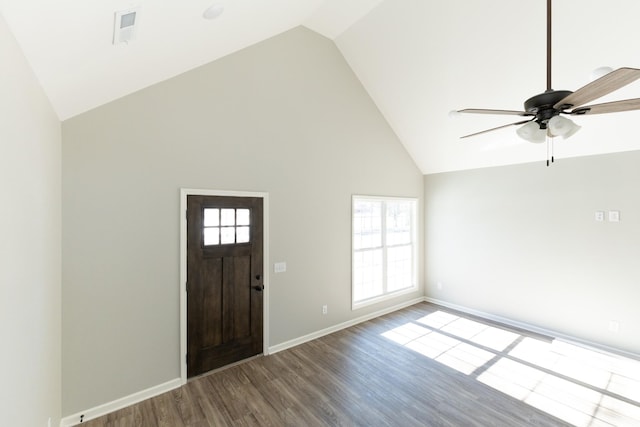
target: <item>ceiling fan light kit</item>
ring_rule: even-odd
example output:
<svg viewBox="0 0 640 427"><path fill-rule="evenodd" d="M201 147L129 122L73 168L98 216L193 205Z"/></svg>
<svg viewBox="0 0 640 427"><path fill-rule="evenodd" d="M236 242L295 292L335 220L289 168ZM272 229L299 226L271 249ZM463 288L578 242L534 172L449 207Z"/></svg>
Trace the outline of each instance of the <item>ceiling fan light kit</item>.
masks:
<svg viewBox="0 0 640 427"><path fill-rule="evenodd" d="M552 0L547 0L547 88L545 92L531 97L524 102L524 110L468 109L457 110L458 113L511 115L526 117L526 119L460 137L465 138L512 126L519 126L515 133L520 137L530 142L537 143L544 142L547 137L552 138L560 135L565 139L576 133L581 128L576 123L560 115L573 115L600 114L636 110L640 109L640 98L624 100L592 105L583 105L589 102L599 98L627 85L640 78L640 69L623 67L613 71L608 67L600 67L592 72L593 81L575 91L559 90L553 90L551 83L551 24Z"/></svg>
<svg viewBox="0 0 640 427"><path fill-rule="evenodd" d="M541 129L536 122L531 121L519 127L516 131L516 134L523 139L529 142L536 143L541 143L546 141L547 132L545 129Z"/></svg>
<svg viewBox="0 0 640 427"><path fill-rule="evenodd" d="M566 139L576 133L581 127L577 125L572 121L559 115L556 115L550 119L547 125L550 136L561 136Z"/></svg>

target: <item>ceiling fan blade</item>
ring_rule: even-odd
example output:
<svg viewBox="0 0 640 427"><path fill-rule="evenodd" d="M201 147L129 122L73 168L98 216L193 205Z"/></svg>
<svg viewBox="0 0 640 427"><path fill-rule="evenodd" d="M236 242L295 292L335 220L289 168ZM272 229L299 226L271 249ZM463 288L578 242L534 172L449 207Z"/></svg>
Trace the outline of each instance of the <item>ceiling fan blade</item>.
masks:
<svg viewBox="0 0 640 427"><path fill-rule="evenodd" d="M530 119L532 120L526 120L508 124L493 128L478 132L460 137L460 139L462 139L467 138L486 133L512 126L515 126L523 124L530 122L535 119Z"/></svg>
<svg viewBox="0 0 640 427"><path fill-rule="evenodd" d="M640 110L640 98L633 99L630 99L598 104L577 108L570 112L571 115L594 114L598 114L618 112L637 110Z"/></svg>
<svg viewBox="0 0 640 427"><path fill-rule="evenodd" d="M486 114L505 115L533 116L535 115L526 111L508 110L486 109L463 109L456 112L461 113Z"/></svg>
<svg viewBox="0 0 640 427"><path fill-rule="evenodd" d="M599 98L620 88L640 78L640 69L630 68L624 67L611 72L600 78L582 87L566 97L554 105L554 109L563 109L571 107L577 107L595 99Z"/></svg>

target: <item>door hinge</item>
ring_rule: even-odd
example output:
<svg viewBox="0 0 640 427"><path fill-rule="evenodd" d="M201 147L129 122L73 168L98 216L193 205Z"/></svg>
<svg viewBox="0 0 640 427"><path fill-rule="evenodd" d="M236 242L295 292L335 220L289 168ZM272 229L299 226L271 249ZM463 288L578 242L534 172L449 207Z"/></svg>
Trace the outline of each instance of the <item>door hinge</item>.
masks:
<svg viewBox="0 0 640 427"><path fill-rule="evenodd" d="M185 292L188 292L188 286L189 286L187 281L185 284Z"/></svg>

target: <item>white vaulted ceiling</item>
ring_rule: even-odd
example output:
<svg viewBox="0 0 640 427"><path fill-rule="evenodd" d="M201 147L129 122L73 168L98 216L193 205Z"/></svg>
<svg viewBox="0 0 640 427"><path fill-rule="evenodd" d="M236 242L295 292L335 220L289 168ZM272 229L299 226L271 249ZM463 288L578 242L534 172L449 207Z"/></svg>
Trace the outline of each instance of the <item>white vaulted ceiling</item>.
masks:
<svg viewBox="0 0 640 427"><path fill-rule="evenodd" d="M351 9L343 11L335 7L339 0L145 0L0 0L3 14L50 99L60 118L64 120L87 110L209 62L312 20L319 31L327 31L329 35L339 33L364 14L379 1L361 0L354 2ZM139 6L137 39L129 44L112 45L112 39L115 11L127 9L133 6ZM226 11L217 20L205 20L202 16L204 10L214 2L223 5ZM340 19L331 20L325 17L336 10L341 13Z"/></svg>
<svg viewBox="0 0 640 427"><path fill-rule="evenodd" d="M448 111L460 108L522 109L524 100L545 90L545 0L271 0L0 0L0 12L10 27L61 121L301 25L333 39L369 94L423 172L429 173L545 160L546 147L522 142L515 134L515 127L460 141L458 136L516 121L520 117L466 116L450 120ZM553 19L553 89L575 90L589 82L590 71L601 66L640 68L640 3L636 0L554 0ZM576 118L583 129L566 141L557 141L555 151L558 158L640 149L640 139L633 125L640 120L640 111ZM111 45L114 11L140 6L138 40L127 45ZM605 98L600 101L640 97L640 80ZM226 11L217 20L204 20L201 13L214 2L223 5Z"/></svg>

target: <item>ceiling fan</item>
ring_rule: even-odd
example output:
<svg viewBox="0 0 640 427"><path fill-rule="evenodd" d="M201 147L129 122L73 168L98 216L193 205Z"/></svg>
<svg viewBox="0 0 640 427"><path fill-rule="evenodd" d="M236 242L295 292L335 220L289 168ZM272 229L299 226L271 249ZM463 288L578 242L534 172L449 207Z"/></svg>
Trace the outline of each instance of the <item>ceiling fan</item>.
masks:
<svg viewBox="0 0 640 427"><path fill-rule="evenodd" d="M466 138L512 126L522 126L516 131L519 136L530 142L543 142L549 137L562 136L566 138L574 134L580 127L562 115L577 115L610 113L634 110L640 109L640 98L630 99L591 105L584 104L608 94L631 83L640 77L640 69L624 67L610 72L573 92L565 90L553 90L551 83L551 20L552 0L547 0L547 88L545 92L531 97L524 102L524 110L466 109L454 111L454 113L463 113L509 115L528 117L528 119L515 122L460 137Z"/></svg>

